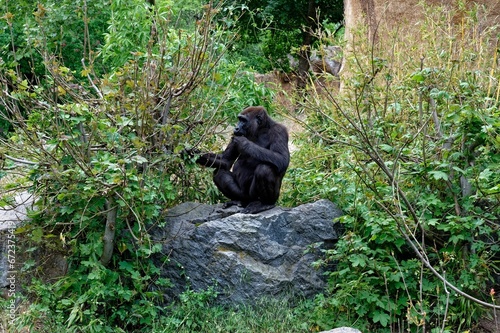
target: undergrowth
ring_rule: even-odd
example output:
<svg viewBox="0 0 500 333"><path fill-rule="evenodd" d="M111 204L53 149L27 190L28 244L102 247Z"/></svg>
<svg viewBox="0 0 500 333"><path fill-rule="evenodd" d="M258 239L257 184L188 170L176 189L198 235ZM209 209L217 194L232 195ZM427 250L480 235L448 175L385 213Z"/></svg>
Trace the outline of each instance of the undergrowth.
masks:
<svg viewBox="0 0 500 333"><path fill-rule="evenodd" d="M304 201L326 196L340 205L346 214L340 219L347 231L333 250L328 250L322 264L337 262L337 269L329 274L329 292L317 300L318 325L325 329L347 323L368 332L460 332L474 328L481 316L492 316L498 309L495 299L499 269L500 223L499 169L500 155L500 92L498 60L498 27L483 28L481 6L451 11L447 8L428 7L425 21L420 24L420 34L407 35L400 30L396 32L379 27L380 41L366 39L367 31L362 29L354 34L351 52L346 53L342 92L338 95L326 86L312 90L305 105L307 131L302 139L303 151L295 156L296 167L288 176L294 184L285 197Z"/></svg>

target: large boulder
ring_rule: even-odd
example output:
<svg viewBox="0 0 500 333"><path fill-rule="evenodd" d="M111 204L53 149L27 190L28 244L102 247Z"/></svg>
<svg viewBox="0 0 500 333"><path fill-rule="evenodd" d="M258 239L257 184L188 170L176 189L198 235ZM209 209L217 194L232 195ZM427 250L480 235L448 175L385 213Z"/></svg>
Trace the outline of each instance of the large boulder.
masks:
<svg viewBox="0 0 500 333"><path fill-rule="evenodd" d="M255 215L238 213L238 208L222 209L221 205L208 205L196 203L184 203L170 210L164 226L152 231L153 239L163 242L162 257L155 258L162 267L161 275L170 279L174 286L166 291L168 297L175 297L184 291L187 286L196 291L204 290L213 285L220 294L218 299L225 303L240 303L254 300L263 296L291 295L310 296L322 291L325 285L323 271L312 267L312 263L321 257L321 249L331 248L339 236L340 225L334 221L343 213L331 202L323 199L316 202L289 209L278 207ZM166 256L170 259L164 266Z"/></svg>

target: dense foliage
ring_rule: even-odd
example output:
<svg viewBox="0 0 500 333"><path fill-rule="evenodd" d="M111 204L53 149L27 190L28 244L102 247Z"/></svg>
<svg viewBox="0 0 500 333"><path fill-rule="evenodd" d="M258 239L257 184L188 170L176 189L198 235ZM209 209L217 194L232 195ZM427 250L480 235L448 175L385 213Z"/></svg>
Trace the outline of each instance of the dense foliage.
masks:
<svg viewBox="0 0 500 333"><path fill-rule="evenodd" d="M386 34L387 43L374 44L366 39L364 30L356 36L352 53L346 59L349 79L343 81L343 95L336 96L323 88L309 98L309 128L314 136L307 138L307 157L299 163L302 169L292 170L295 190L287 195L300 198L313 194L318 197L328 196L340 204L346 213L341 222L346 226L346 233L335 249L327 252L325 262L338 262L337 270L330 274L331 294L320 300L318 321L326 328L343 324L356 324L364 331L411 329L416 332L460 331L471 327L486 310L477 300L494 303L494 278L498 275L500 206L499 134L500 92L496 28L482 29L479 14L474 10L465 14L459 24L452 24L453 14L444 9L428 13L428 21L422 25L421 41L400 32L396 35ZM303 190L303 186L314 188L313 192Z"/></svg>
<svg viewBox="0 0 500 333"><path fill-rule="evenodd" d="M299 61L304 60L303 71L308 71L307 59L310 49L317 39L317 31L322 24L335 23L341 23L343 19L343 1L337 0L301 0L297 1L277 0L247 0L234 5L234 11L242 11L242 18L237 22L240 33L240 38L236 44L235 51L247 60L249 64L259 71L266 71L277 69L287 72L291 70L287 55L292 54L299 57ZM256 61L255 55L263 55L261 61ZM294 68L295 72L301 68Z"/></svg>
<svg viewBox="0 0 500 333"><path fill-rule="evenodd" d="M155 267L149 259L162 245L152 243L147 230L158 223L165 208L184 200L216 200L220 197L209 180L209 173L196 173L188 151L203 143L207 145L215 143L220 125L249 104L268 104L271 97L267 90L258 87L247 73L242 73L238 64L222 59L232 37L215 19L220 8L206 5L190 31L176 28L170 1L158 1L158 7L149 7L143 1L120 1L124 7L110 9L113 17L123 15L123 8L135 8L134 24L126 31L118 29L116 22L112 21L111 31L102 48L91 51L76 64L70 59L56 56L58 52L44 42L49 39L44 33L54 27L55 17L64 16L65 7L61 8L63 14L40 3L36 5L35 22L39 34L30 46L38 50L44 71L33 79L24 75L16 63L2 63L2 120L12 125L13 130L2 143L2 156L9 160L7 167L16 168L25 165L30 168L24 177L16 177L2 198L3 203L11 201L17 189L27 185L37 200L31 223L18 230L33 248L49 247L67 257L67 274L54 284L45 284L42 276L36 276L29 288L32 305L17 322L19 328L38 326L41 320L48 331L59 330L52 327L66 326L65 331L114 332L151 327L160 314L161 294L157 291L168 287L168 281L158 277L159 267ZM95 68L101 57L113 66L104 74ZM39 265L45 260L35 255L31 258ZM80 23L89 21L84 13Z"/></svg>
<svg viewBox="0 0 500 333"><path fill-rule="evenodd" d="M90 52L100 46L110 13L101 9L107 6L108 1L92 1L87 4L77 4L73 1L44 1L23 0L19 1L2 1L2 11L3 15L0 21L0 54L1 62L8 68L15 70L17 75L21 75L28 81L34 84L45 74L41 50L51 54L63 63L71 64L71 68L79 72L82 68L81 58L89 60ZM10 123L0 118L0 135L10 129ZM102 67L100 61L94 65L98 70ZM41 33L39 22L44 21L43 30ZM0 112L5 112L4 107L0 105ZM83 23L88 18L87 24Z"/></svg>

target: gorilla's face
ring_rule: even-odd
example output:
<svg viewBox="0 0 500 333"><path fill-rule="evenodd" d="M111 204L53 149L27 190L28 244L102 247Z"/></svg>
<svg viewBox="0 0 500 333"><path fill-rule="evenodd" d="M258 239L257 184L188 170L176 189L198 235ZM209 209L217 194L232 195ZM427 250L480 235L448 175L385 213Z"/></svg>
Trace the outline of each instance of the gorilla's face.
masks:
<svg viewBox="0 0 500 333"><path fill-rule="evenodd" d="M259 130L259 129L263 123L263 119L266 115L262 113L266 111L264 111L258 108L248 108L238 115L238 122L234 130L234 136L244 136L250 139L255 137Z"/></svg>

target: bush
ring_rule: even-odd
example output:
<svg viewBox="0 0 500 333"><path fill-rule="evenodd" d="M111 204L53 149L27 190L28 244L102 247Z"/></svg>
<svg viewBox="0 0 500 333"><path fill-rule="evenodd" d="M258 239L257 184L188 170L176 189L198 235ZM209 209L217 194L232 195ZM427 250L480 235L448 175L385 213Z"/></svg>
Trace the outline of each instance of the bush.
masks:
<svg viewBox="0 0 500 333"><path fill-rule="evenodd" d="M28 290L32 303L18 321L18 328L38 326L43 320L44 329L51 330L102 332L147 330L156 322L163 308L159 306L162 295L161 290L169 287L169 281L159 278L159 269L151 263L150 257L161 249L161 244L153 243L147 231L162 221L162 213L169 207L181 201L194 200L218 200L221 194L214 192L210 172L196 172L191 151L203 143L207 146L214 145L228 114L232 117L249 103L267 103L271 92L253 83L251 75L242 74L238 66L220 65L230 38L222 28L217 28L214 18L219 9L205 6L203 16L192 31L176 30L162 11L142 12L150 21L148 30L157 33L144 50L125 54L122 64L104 75L93 69L97 53L91 52L80 70L68 66L50 52L46 45L41 45L46 75L37 79L35 84L7 64L3 64L0 80L5 96L5 118L13 125L13 131L2 143L2 155L25 164L29 169L25 176L14 179L21 185L28 184L37 201L36 210L30 213L31 221L19 231L31 247L40 248L48 246L68 257L68 274L52 285L36 278ZM38 23L42 40L45 24L52 24L41 17ZM32 257L40 263L43 258Z"/></svg>
<svg viewBox="0 0 500 333"><path fill-rule="evenodd" d="M464 20L455 25L450 21L454 14L444 10L429 9L426 24L421 25L425 41L409 36L378 31L391 42L372 45L360 31L352 52L346 59L347 77L341 96L334 96L330 89L322 89L310 97L306 106L310 133L304 149L322 152L289 175L297 180L296 188L309 195L309 185L314 194L325 195L340 203L346 214L342 219L347 231L335 250L327 251L325 262L337 262L337 269L329 274L330 293L318 301L318 320L324 328L354 322L363 330L458 331L471 328L485 309L479 302L491 302L490 288L497 270L499 229L499 121L499 73L496 51L494 47L495 28L483 29L477 12L472 10ZM321 178L312 172L311 168L320 170ZM326 313L339 313L334 318Z"/></svg>

